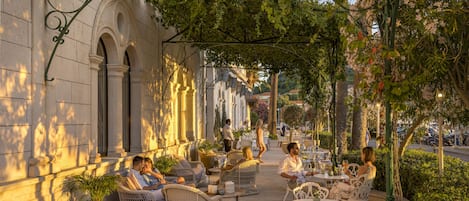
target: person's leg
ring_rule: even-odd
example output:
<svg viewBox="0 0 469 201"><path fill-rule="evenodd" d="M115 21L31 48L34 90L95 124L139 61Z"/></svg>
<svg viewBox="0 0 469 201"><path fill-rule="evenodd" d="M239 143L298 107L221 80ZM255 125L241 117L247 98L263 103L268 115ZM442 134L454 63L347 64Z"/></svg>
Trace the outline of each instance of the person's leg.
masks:
<svg viewBox="0 0 469 201"><path fill-rule="evenodd" d="M229 152L231 149L231 141L226 139L224 139L223 143L224 141L224 146L225 152Z"/></svg>
<svg viewBox="0 0 469 201"><path fill-rule="evenodd" d="M262 156L266 150L266 148L265 144L261 143L259 145L259 152L257 158L258 158L260 162L264 162L261 160Z"/></svg>

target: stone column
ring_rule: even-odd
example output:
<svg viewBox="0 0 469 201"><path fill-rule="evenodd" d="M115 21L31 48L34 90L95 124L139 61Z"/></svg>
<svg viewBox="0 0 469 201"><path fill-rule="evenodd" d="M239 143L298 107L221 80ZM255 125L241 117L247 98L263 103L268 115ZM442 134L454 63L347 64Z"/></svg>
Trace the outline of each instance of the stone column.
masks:
<svg viewBox="0 0 469 201"><path fill-rule="evenodd" d="M196 105L195 107L196 101L196 96L195 89L191 89L187 91L187 96L186 94L187 100L187 107L186 115L187 123L186 134L187 138L191 141L193 141L196 139L195 132L196 109Z"/></svg>
<svg viewBox="0 0 469 201"><path fill-rule="evenodd" d="M214 89L214 84L212 83L207 85L206 90L206 112L207 110L206 119L206 123L205 138L211 142L215 141L214 131L215 121L215 108L217 104L216 101Z"/></svg>
<svg viewBox="0 0 469 201"><path fill-rule="evenodd" d="M131 121L130 152L136 153L143 152L143 144L144 144L142 136L141 128L142 122L140 117L142 116L142 88L143 90L142 81L142 72L137 70L137 71L132 70L130 73L131 89Z"/></svg>
<svg viewBox="0 0 469 201"><path fill-rule="evenodd" d="M108 125L109 131L108 140L108 156L113 156L122 157L127 155L123 148L123 127L122 92L122 85L124 73L129 67L125 65L113 64L107 64L108 74Z"/></svg>
<svg viewBox="0 0 469 201"><path fill-rule="evenodd" d="M178 91L177 98L178 96L178 108L179 116L178 114L179 120L178 127L177 132L178 132L177 136L180 143L183 143L188 141L186 135L186 128L188 120L186 114L187 103L186 102L186 95L189 87L181 86Z"/></svg>
<svg viewBox="0 0 469 201"><path fill-rule="evenodd" d="M102 62L104 58L98 55L90 55L90 78L91 90L90 88L91 106L90 123L91 125L89 141L89 163L93 164L101 162L101 158L98 152L98 139L97 141L98 133L98 117L99 113L98 108L98 76L99 66Z"/></svg>

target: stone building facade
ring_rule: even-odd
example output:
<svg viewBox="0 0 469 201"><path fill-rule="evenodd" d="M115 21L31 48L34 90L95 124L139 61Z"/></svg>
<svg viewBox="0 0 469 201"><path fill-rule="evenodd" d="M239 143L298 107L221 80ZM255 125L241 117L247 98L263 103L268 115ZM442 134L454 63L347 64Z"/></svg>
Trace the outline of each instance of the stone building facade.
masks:
<svg viewBox="0 0 469 201"><path fill-rule="evenodd" d="M175 30L163 28L153 17L156 11L142 0L94 0L81 11L70 26L69 33L65 35L63 44L59 45L49 68L47 67L54 45L53 37L58 35L58 31L49 28L57 25L62 16L45 18L48 13L55 10L71 11L80 7L86 0L1 0L0 5L0 170L0 200L69 200L69 194L62 192L62 183L67 176L86 172L99 175L122 171L130 167L132 156L143 155L151 157L169 153L196 159L194 149L198 142L214 134L207 129L206 119L212 115L207 84L207 70L204 66L204 56L199 50L188 45L163 43L175 34ZM246 110L231 117L239 123L247 119L247 108L243 95L237 91L242 89L242 79L237 79L233 83L217 91L232 91L223 96L229 103L229 110ZM66 14L70 22L72 14Z"/></svg>

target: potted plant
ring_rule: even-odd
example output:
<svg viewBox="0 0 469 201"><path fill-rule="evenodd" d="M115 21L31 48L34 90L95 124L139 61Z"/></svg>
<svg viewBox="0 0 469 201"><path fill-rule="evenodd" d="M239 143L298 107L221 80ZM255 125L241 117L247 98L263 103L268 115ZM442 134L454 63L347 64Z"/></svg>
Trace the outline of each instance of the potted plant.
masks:
<svg viewBox="0 0 469 201"><path fill-rule="evenodd" d="M198 147L198 151L200 160L204 165L207 169L211 168L215 166L215 163L216 151L223 146L217 143L212 143L208 141L203 141Z"/></svg>
<svg viewBox="0 0 469 201"><path fill-rule="evenodd" d="M171 170L178 162L178 160L168 155L164 155L166 156L162 156L156 159L154 163L154 167L160 171L163 175L169 174Z"/></svg>
<svg viewBox="0 0 469 201"><path fill-rule="evenodd" d="M118 175L108 175L98 176L87 174L83 174L81 175L76 175L69 178L65 180L64 185L64 190L69 192L79 200L83 200L87 197L94 201L103 201L105 196L109 195L118 188L118 183L121 177Z"/></svg>

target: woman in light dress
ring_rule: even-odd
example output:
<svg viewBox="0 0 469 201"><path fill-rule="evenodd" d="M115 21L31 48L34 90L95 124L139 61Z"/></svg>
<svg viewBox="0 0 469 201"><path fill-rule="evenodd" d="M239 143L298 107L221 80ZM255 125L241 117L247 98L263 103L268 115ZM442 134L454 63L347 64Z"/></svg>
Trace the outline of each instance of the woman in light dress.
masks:
<svg viewBox="0 0 469 201"><path fill-rule="evenodd" d="M376 166L372 163L374 162L376 158L375 153L372 147L364 147L361 152L361 159L364 164L360 166L359 166L356 177L358 178L362 175L367 174L366 180L372 180L375 178L376 174ZM334 199L338 199L340 195L341 195L345 193L346 194L354 189L353 188L350 184L341 182L337 183L333 186L332 187L330 191L330 197ZM352 176L348 170L348 168L346 164L343 168L345 169L345 173L351 177L353 177ZM349 178L352 179L354 178Z"/></svg>
<svg viewBox="0 0 469 201"><path fill-rule="evenodd" d="M262 156L265 152L266 150L266 146L264 142L263 129L262 130L263 125L263 121L261 119L258 119L257 123L256 121L256 139L257 147L259 148L259 152L257 157L260 163L264 162L261 160Z"/></svg>

